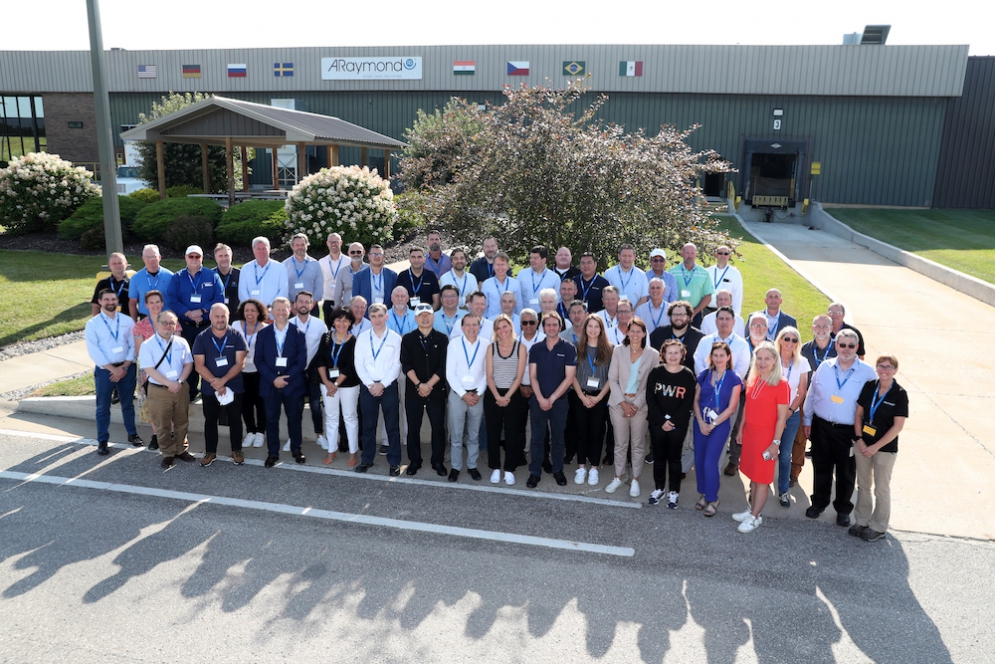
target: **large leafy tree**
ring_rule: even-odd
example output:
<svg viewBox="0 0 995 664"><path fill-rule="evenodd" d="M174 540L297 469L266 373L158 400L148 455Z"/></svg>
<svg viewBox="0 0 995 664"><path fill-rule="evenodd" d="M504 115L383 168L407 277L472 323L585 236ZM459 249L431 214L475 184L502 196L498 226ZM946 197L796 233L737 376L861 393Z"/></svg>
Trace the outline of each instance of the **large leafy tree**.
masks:
<svg viewBox="0 0 995 664"><path fill-rule="evenodd" d="M203 184L201 157L201 149L199 145L164 142L163 149L167 188L185 185L201 189ZM144 124L207 99L208 95L201 93L171 93L153 103L149 114L139 114L139 124ZM212 193L223 193L227 191L227 174L225 148L218 146L209 146L208 167ZM152 188L158 188L158 172L155 141L139 141L137 147L141 159L138 176ZM241 151L236 148L234 158L235 188L240 189L242 185Z"/></svg>
<svg viewBox="0 0 995 664"><path fill-rule="evenodd" d="M583 251L614 257L620 244L630 242L643 257L656 245L676 250L690 240L706 250L729 239L717 231L695 183L703 173L729 171L732 167L711 150L694 152L685 141L696 126L684 131L665 125L653 136L596 120L596 113L608 98L602 95L585 108L580 103L586 91L579 81L559 90L546 87L505 88L505 103L482 109L455 99L444 113L428 133L416 126L408 133L409 151L403 161L402 181L421 186L417 196L406 197L402 205L415 206L462 242L474 245L491 234L514 258L524 258L533 245L568 246L576 256Z"/></svg>

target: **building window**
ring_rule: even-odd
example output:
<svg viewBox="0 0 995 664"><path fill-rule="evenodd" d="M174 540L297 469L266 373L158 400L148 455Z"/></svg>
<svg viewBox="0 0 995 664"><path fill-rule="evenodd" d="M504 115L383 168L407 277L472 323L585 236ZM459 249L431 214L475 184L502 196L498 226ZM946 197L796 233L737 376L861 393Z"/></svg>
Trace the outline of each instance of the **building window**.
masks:
<svg viewBox="0 0 995 664"><path fill-rule="evenodd" d="M41 96L0 96L0 161L7 161L31 152L47 152L47 140L45 130L43 102Z"/></svg>

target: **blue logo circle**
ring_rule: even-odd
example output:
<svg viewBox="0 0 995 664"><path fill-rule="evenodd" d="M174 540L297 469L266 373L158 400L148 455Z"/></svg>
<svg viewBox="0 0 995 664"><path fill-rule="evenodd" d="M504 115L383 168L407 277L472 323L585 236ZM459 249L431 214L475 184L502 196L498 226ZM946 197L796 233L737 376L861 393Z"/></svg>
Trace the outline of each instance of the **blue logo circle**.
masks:
<svg viewBox="0 0 995 664"><path fill-rule="evenodd" d="M404 61L403 65L405 69L409 70L413 70L416 66L415 61L411 58L409 58Z"/></svg>

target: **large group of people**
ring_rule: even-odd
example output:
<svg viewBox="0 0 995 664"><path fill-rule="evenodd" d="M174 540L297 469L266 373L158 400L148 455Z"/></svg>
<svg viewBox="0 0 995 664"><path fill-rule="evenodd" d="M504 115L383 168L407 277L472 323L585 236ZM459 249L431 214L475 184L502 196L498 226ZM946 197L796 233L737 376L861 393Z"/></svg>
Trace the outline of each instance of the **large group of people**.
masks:
<svg viewBox="0 0 995 664"><path fill-rule="evenodd" d="M566 467L575 464L573 482L614 493L627 484L630 498L641 497L644 468L653 465L648 504L678 509L685 474L695 468L696 508L709 518L718 513L721 473L749 480L748 508L733 515L741 533L757 529L772 486L779 505L787 510L810 443L815 486L806 516L816 518L833 502L837 523L868 542L885 537L890 511L889 483L908 406L907 395L894 379L899 361L888 354L868 365L860 332L844 323L845 308L838 302L812 321L813 340L803 344L795 318L781 310L782 292L769 288L763 311L743 313L743 279L725 245L714 250L715 266L700 266L696 245L686 243L669 271L665 249L650 251L647 272L637 267L633 246L620 246L616 264L599 273L598 257L584 252L575 268L570 250L561 246L552 257L544 245L531 248L528 266L513 275L510 257L489 237L474 260L463 247L444 253L441 233L430 231L426 246L409 249L409 267L397 272L387 267L381 245L346 244L335 232L327 237L328 255L314 260L304 234L291 238L292 257L278 264L265 237L252 240L253 261L235 269L232 249L220 243L213 252L217 268L204 268L204 250L194 244L185 251L186 268L174 274L160 265L159 248L149 244L143 251L144 268L128 278L123 254L109 256L110 276L97 284L85 339L95 367L98 454L107 455L112 394L120 401L130 444L144 446L134 425L136 388L153 431L149 449L158 450L163 468L197 460L187 450L188 409L201 398L205 424L204 468L218 460L219 425L228 427L232 462L244 464L244 449L266 446L265 467L276 466L283 451L305 464L303 405L309 402L314 438L327 466L348 453L347 467L364 474L384 455L392 477L400 474L405 450L409 477L423 468L421 426L427 413L431 439L430 468L450 482L482 480L479 464L485 461L491 483L516 484L518 469L527 468L526 486L534 489L547 474L560 486L567 485ZM288 440L279 437L285 419Z"/></svg>

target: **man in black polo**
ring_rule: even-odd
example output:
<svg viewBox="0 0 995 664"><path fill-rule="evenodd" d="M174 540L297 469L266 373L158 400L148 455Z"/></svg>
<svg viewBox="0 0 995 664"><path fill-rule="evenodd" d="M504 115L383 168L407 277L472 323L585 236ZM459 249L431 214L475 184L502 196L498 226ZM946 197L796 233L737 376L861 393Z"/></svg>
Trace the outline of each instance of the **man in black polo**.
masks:
<svg viewBox="0 0 995 664"><path fill-rule="evenodd" d="M565 486L567 481L563 471L565 448L564 435L568 411L567 393L575 377L577 361L576 347L560 338L563 323L556 311L542 315L541 322L546 339L534 345L529 352L529 366L532 395L530 402L530 417L532 425L532 438L530 446L530 475L525 486L535 488L540 481L543 463L544 438L548 425L550 434L551 451L550 455L551 471L558 485Z"/></svg>
<svg viewBox="0 0 995 664"><path fill-rule="evenodd" d="M218 303L212 306L209 315L211 326L196 337L192 350L195 370L202 378L203 409L205 421L205 454L201 461L201 467L209 467L217 459L218 437L218 428L221 412L225 411L229 429L232 460L236 465L243 465L244 457L241 450L242 440L242 423L241 419L243 388L242 372L247 352L247 344L240 331L229 326L229 311L227 305Z"/></svg>
<svg viewBox="0 0 995 664"><path fill-rule="evenodd" d="M408 294L410 308L415 309L419 304L424 303L431 305L434 311L440 307L440 290L439 279L433 271L424 269L425 261L425 251L419 247L412 247L409 251L409 269L398 272L397 285L404 287Z"/></svg>
<svg viewBox="0 0 995 664"><path fill-rule="evenodd" d="M445 380L448 337L434 328L434 312L431 305L423 302L415 308L415 316L418 328L402 336L400 351L401 370L406 376L406 385L404 406L407 425L407 448L409 463L406 474L411 476L415 475L422 465L420 433L424 412L427 411L432 431L431 438L432 452L431 465L440 477L448 474L443 462L446 447L445 424L446 400L446 384Z"/></svg>
<svg viewBox="0 0 995 664"><path fill-rule="evenodd" d="M126 272L127 264L126 257L121 253L116 252L111 254L108 260L108 268L111 272L110 276L97 282L91 302L92 306L92 316L97 316L101 311L101 306L98 295L104 290L110 290L115 293L119 304L119 312L131 317L128 306L129 296L129 278Z"/></svg>
<svg viewBox="0 0 995 664"><path fill-rule="evenodd" d="M597 261L593 253L585 252L580 259L580 274L573 278L577 288L577 298L583 301L589 313L597 313L604 309L602 298L602 292L604 288L610 285L608 281L597 273Z"/></svg>

